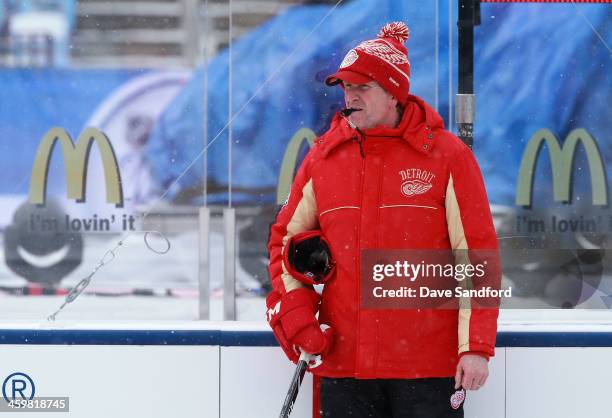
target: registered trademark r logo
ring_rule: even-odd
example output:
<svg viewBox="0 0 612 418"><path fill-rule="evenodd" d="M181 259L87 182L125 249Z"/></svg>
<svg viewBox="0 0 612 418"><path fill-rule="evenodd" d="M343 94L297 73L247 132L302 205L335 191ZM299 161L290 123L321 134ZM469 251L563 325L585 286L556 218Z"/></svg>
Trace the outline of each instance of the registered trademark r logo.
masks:
<svg viewBox="0 0 612 418"><path fill-rule="evenodd" d="M34 398L35 394L35 385L32 379L27 374L20 372L16 372L9 375L4 381L2 387L2 394L6 402L17 399L17 395L18 393L21 399L30 400Z"/></svg>

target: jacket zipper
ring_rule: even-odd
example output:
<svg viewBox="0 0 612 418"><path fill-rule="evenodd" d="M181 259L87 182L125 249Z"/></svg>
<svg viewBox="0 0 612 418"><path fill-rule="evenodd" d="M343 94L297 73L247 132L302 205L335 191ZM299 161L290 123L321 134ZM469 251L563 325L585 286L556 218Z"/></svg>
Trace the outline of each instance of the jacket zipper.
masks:
<svg viewBox="0 0 612 418"><path fill-rule="evenodd" d="M366 164L365 163L365 154L361 140L357 139L359 143L361 158L361 181L360 194L361 198L360 205L361 209L360 214L357 232L358 238L358 246L357 251L358 253L356 258L357 262L356 269L358 278L356 278L357 282L356 290L357 294L356 300L357 306L357 332L356 357L355 359L356 363L354 369L355 375L360 374L360 348L361 314L361 309L360 305L361 301L361 280L360 273L362 241L361 232L361 226L364 204L364 184ZM362 134L359 130L357 134Z"/></svg>
<svg viewBox="0 0 612 418"><path fill-rule="evenodd" d="M358 129L360 128L355 128L357 132L357 135L353 137L353 141L359 142L358 143L361 156L363 160L365 157L365 152L363 146L364 141L365 143L366 138L362 131Z"/></svg>

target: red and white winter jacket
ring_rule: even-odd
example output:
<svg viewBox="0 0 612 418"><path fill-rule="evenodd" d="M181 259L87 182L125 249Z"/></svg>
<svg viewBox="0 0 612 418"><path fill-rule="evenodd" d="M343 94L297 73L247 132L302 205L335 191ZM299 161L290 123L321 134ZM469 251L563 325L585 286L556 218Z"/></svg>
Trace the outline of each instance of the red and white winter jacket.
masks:
<svg viewBox="0 0 612 418"><path fill-rule="evenodd" d="M445 130L440 115L416 96L410 96L398 128L378 127L366 130L361 152L356 133L341 116L336 115L329 130L316 140L297 173L288 199L271 228L269 245L270 261L269 271L274 291L282 294L305 286L287 273L282 261L283 248L289 237L304 231L320 229L329 242L336 262L336 276L324 286L318 321L329 325L336 331L333 348L312 371L319 376L369 378L413 378L454 376L460 353L474 352L489 356L494 355L498 309L364 309L360 307L360 255L362 249L498 249L497 241L482 176L471 150L452 134ZM419 193L402 193L406 175L418 178L423 186Z"/></svg>

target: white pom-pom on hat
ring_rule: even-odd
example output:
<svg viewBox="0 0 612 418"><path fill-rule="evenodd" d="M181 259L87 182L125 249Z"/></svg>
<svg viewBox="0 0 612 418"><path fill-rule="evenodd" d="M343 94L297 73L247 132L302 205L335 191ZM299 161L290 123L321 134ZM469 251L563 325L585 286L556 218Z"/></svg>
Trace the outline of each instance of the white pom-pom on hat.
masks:
<svg viewBox="0 0 612 418"><path fill-rule="evenodd" d="M393 38L402 43L404 43L409 37L409 30L407 26L404 22L398 21L396 22L392 22L385 25L381 28L377 36L379 38Z"/></svg>

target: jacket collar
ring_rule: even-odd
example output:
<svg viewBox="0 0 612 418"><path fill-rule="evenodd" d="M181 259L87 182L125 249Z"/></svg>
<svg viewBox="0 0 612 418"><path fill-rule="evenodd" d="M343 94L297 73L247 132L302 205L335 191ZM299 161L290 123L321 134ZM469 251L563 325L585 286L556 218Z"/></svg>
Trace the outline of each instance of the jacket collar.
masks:
<svg viewBox="0 0 612 418"><path fill-rule="evenodd" d="M396 128L376 127L363 131L366 138L375 137L401 137L417 151L425 155L430 153L444 128L443 120L437 112L417 96L409 95L400 124ZM349 126L347 122L338 112L333 117L329 130L318 139L324 159L334 149L341 144L358 136L357 131Z"/></svg>

